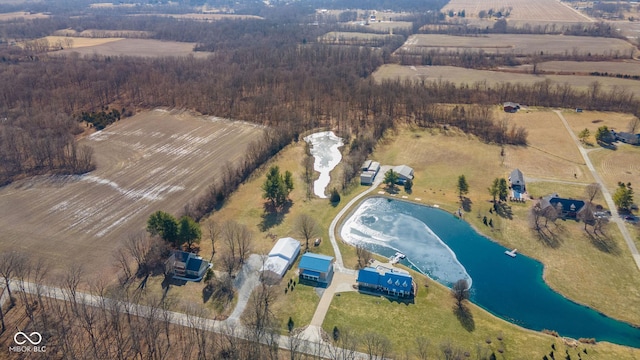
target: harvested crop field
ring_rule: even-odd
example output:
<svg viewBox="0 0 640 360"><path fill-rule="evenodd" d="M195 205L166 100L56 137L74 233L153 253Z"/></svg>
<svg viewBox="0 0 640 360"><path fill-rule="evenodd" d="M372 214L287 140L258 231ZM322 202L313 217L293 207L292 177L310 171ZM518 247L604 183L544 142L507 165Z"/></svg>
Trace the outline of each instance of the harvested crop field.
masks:
<svg viewBox="0 0 640 360"><path fill-rule="evenodd" d="M466 17L477 17L480 11L493 9L496 12L502 9L506 10L511 9L507 20L535 20L546 21L569 22L576 22L593 21L593 20L559 1L553 0L538 0L534 1L526 0L489 0L485 1L469 0L451 0L448 4L443 7L442 11L447 12L450 10L457 12L465 9Z"/></svg>
<svg viewBox="0 0 640 360"><path fill-rule="evenodd" d="M575 36L554 35L506 34L495 34L476 36L458 36L438 34L417 34L409 37L404 45L398 49L396 53L411 54L420 54L434 50L445 52L462 52L467 51L476 52L481 50L486 53L512 54L518 56L543 53L547 55L553 54L564 55L594 55L617 56L630 59L635 50L634 46L624 40L618 39Z"/></svg>
<svg viewBox="0 0 640 360"><path fill-rule="evenodd" d="M227 161L233 162L242 156L248 143L261 134L260 128L253 125L214 118L158 110L139 114L119 122L80 141L94 148L97 170L82 176L44 176L19 181L0 189L0 227L3 231L0 240L0 250L16 249L47 259L57 271L75 263L83 265L89 276L104 275L109 281L113 279L113 253L128 235L145 228L146 220L153 211L161 210L176 214L190 201L202 193L217 175Z"/></svg>
<svg viewBox="0 0 640 360"><path fill-rule="evenodd" d="M19 19L22 20L30 20L37 19L48 18L51 16L41 13L19 12L13 12L9 13L0 13L0 21L7 21Z"/></svg>
<svg viewBox="0 0 640 360"><path fill-rule="evenodd" d="M628 75L634 76L635 75L640 76L640 61L634 60L624 60L622 61L581 62L575 61L552 61L539 63L537 67L538 71L564 74L588 74L593 72ZM532 72L532 65L522 65L520 66L506 68L525 72Z"/></svg>
<svg viewBox="0 0 640 360"><path fill-rule="evenodd" d="M382 66L373 73L374 80L378 81L399 79L430 80L436 81L441 80L449 81L458 84L472 84L485 81L488 87L501 83L515 83L532 84L549 79L552 84L568 84L579 90L586 90L596 81L600 83L602 91L609 91L615 89L629 91L640 96L640 81L629 79L623 79L611 77L567 75L539 75L483 70L470 69L448 66L403 66L391 64Z"/></svg>
<svg viewBox="0 0 640 360"><path fill-rule="evenodd" d="M192 55L196 57L206 57L211 54L207 52L194 52L195 43L189 43L169 41L164 41L148 39L120 39L108 41L99 44L80 47L76 45L76 41L91 40L108 40L106 39L98 39L72 38L74 42L72 48L51 52L50 55L68 55L72 53L77 53L82 56L87 55L120 56L155 57L176 56L187 56Z"/></svg>
<svg viewBox="0 0 640 360"><path fill-rule="evenodd" d="M612 192L616 190L618 182L628 183L637 186L640 175L640 147L619 143L616 150L603 149L605 148L590 151L589 156L606 185L608 189Z"/></svg>

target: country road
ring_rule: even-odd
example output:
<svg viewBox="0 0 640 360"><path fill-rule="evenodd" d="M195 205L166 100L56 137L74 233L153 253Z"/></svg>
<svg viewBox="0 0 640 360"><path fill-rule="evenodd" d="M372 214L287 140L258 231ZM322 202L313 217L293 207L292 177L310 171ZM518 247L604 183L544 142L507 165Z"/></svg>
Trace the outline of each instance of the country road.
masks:
<svg viewBox="0 0 640 360"><path fill-rule="evenodd" d="M578 138L572 130L566 119L559 110L554 110L554 111L562 121L566 129L574 141L592 175L598 184L599 184L606 203L612 215L611 220L616 223L623 236L626 243L639 270L640 270L640 254L623 220L620 216L611 195L604 182L598 173L590 159L587 150L582 147Z"/></svg>

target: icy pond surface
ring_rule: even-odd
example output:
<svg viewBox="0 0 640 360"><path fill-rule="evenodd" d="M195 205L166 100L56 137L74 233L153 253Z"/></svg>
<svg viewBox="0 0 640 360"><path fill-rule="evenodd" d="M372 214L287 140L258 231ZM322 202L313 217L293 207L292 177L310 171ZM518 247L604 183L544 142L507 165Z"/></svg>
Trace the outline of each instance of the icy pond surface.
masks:
<svg viewBox="0 0 640 360"><path fill-rule="evenodd" d="M325 191L330 181L330 173L340 162L342 158L339 148L344 145L343 140L335 135L332 131L313 133L303 139L311 145L311 153L314 157L314 169L320 173L319 177L314 183L314 194L321 198L327 198Z"/></svg>
<svg viewBox="0 0 640 360"><path fill-rule="evenodd" d="M403 252L407 257L402 263L428 275L441 283L449 286L460 278L474 278L471 290L471 300L495 315L523 327L535 330L552 329L565 336L577 339L583 337L640 348L640 329L606 316L590 308L576 303L552 290L543 279L543 265L534 259L518 254L515 259L505 255L506 248L477 233L469 224L442 210L408 202L378 197L373 197L365 200L350 216L340 230L343 239L352 244L362 243L367 249L384 256L391 256L397 251ZM588 281L584 283L585 291L589 291Z"/></svg>
<svg viewBox="0 0 640 360"><path fill-rule="evenodd" d="M378 254L389 257L400 251L407 256L406 260L413 268L450 287L458 280L466 279L471 286L472 280L464 267L458 260L454 252L423 222L410 215L395 210L392 203L383 198L369 198L358 207L344 224L341 229L341 235L343 239L354 246L361 244Z"/></svg>

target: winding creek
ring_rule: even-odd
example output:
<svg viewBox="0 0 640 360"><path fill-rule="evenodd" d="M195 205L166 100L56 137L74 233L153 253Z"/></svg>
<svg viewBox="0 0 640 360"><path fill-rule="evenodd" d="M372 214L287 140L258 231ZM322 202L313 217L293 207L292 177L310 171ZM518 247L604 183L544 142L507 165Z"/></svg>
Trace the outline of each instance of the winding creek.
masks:
<svg viewBox="0 0 640 360"><path fill-rule="evenodd" d="M471 300L491 313L520 326L534 330L552 329L564 336L575 338L590 338L640 348L640 329L608 317L588 307L575 303L552 290L542 279L543 266L540 262L519 254L515 259L504 255L506 248L477 233L469 224L442 210L407 202L378 197L365 199L351 214L340 229L341 238L353 245L362 244L370 250L383 256L390 256L399 250L407 256L403 263L447 286L459 279L466 278L471 284Z"/></svg>

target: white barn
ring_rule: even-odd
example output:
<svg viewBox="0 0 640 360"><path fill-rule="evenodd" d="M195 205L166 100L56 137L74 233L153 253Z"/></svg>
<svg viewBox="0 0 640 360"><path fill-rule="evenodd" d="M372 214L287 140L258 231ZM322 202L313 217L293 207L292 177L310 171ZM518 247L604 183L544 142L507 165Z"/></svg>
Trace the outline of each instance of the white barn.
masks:
<svg viewBox="0 0 640 360"><path fill-rule="evenodd" d="M291 266L299 254L300 253L301 243L297 240L289 237L278 240L270 252L261 269L262 278L264 282L274 284L280 280Z"/></svg>

